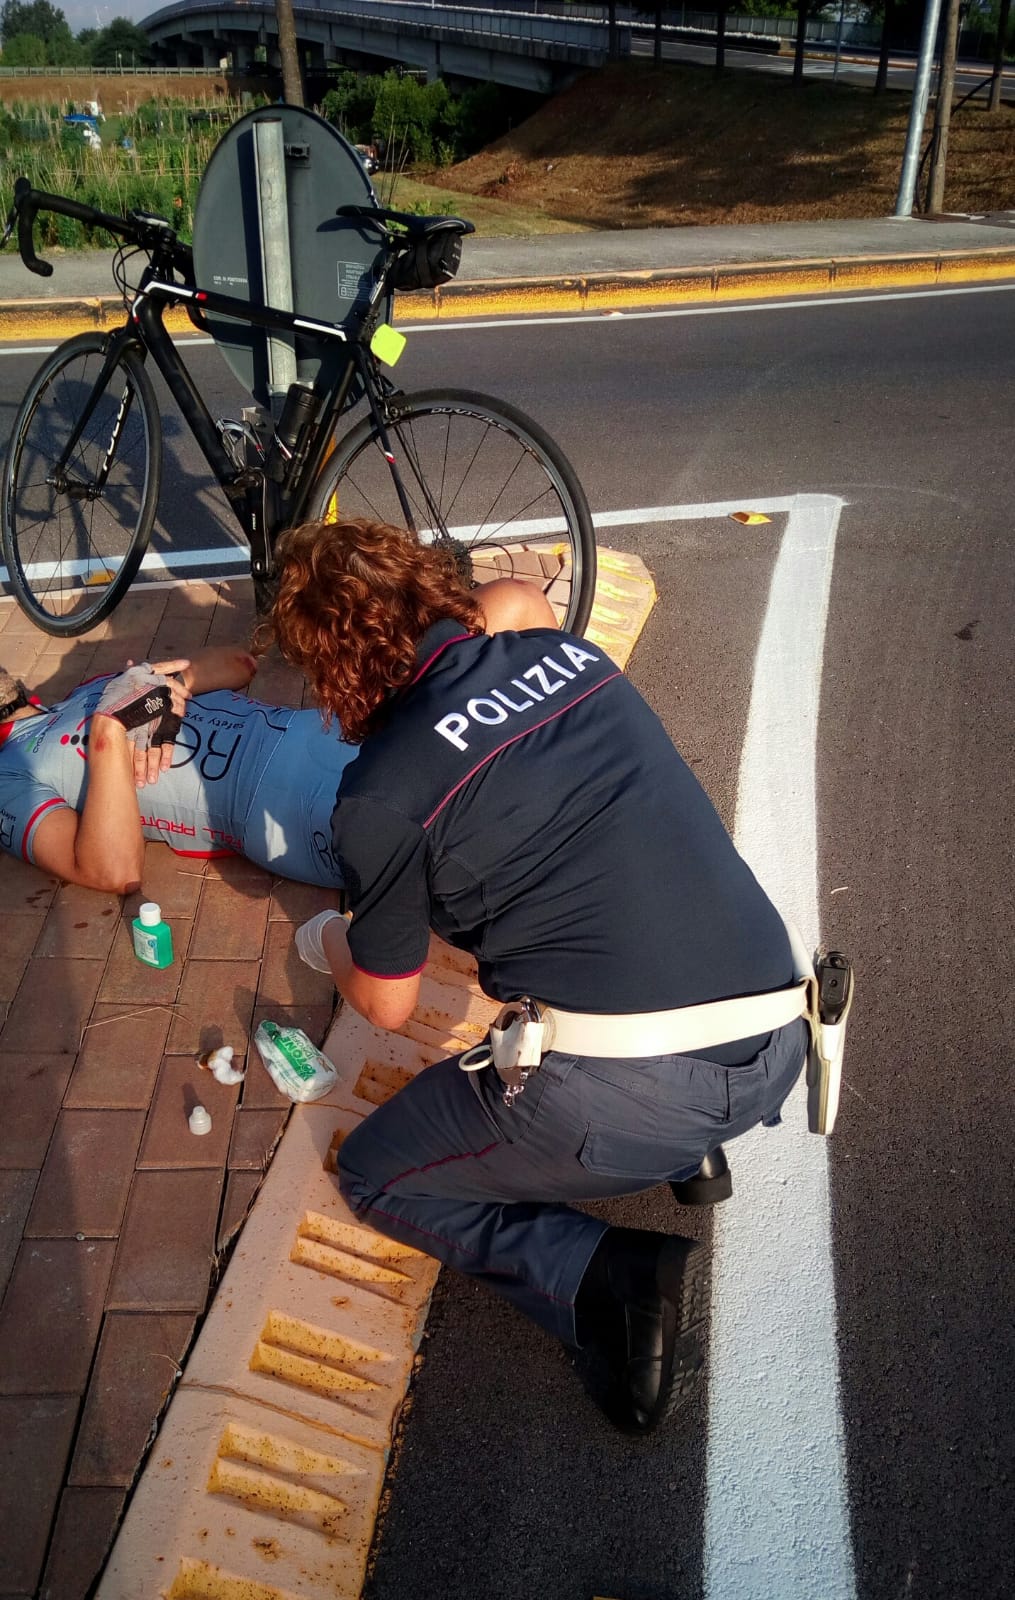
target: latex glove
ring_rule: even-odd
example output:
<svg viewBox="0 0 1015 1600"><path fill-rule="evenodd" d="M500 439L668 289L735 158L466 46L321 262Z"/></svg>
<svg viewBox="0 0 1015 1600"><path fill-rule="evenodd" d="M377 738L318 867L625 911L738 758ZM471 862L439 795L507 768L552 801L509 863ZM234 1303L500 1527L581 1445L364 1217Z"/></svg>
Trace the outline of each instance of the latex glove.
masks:
<svg viewBox="0 0 1015 1600"><path fill-rule="evenodd" d="M332 970L324 949L322 939L323 930L328 923L336 919L344 921L348 924L351 918L334 910L325 910L298 928L294 936L295 945L300 958L305 964L318 971L330 975Z"/></svg>

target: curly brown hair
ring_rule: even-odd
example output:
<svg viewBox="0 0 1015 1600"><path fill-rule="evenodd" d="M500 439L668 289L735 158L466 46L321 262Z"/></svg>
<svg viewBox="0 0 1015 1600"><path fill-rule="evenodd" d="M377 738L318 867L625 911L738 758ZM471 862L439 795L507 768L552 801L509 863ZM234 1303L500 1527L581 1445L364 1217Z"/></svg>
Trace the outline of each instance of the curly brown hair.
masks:
<svg viewBox="0 0 1015 1600"><path fill-rule="evenodd" d="M472 633L483 632L483 614L458 575L451 553L434 546L424 546L403 529L363 519L309 523L286 532L277 544L278 590L270 618L258 629L257 644L265 646L274 638L285 660L304 672L326 717L337 716L345 740L358 745L384 722L392 691L404 687L416 672L416 647L428 627L438 620L451 617Z"/></svg>

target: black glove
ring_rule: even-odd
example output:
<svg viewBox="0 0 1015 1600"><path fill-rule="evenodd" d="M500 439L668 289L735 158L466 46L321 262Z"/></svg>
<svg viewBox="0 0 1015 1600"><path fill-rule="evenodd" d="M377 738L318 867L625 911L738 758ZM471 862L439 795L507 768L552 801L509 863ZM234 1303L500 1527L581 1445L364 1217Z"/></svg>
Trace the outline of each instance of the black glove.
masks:
<svg viewBox="0 0 1015 1600"><path fill-rule="evenodd" d="M171 710L167 710L156 725L151 735L150 745L159 748L165 745L174 745L182 724L182 718Z"/></svg>

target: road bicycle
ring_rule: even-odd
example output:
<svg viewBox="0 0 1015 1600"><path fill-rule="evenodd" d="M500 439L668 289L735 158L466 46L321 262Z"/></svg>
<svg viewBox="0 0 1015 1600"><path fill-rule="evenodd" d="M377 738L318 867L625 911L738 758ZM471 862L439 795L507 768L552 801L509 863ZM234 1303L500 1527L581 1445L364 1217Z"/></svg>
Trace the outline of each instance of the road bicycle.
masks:
<svg viewBox="0 0 1015 1600"><path fill-rule="evenodd" d="M323 518L364 516L411 528L421 541L450 546L460 572L472 583L512 574L540 584L565 628L579 633L588 622L597 572L594 534L585 495L569 461L544 430L512 405L481 394L442 387L405 394L381 369L381 357L401 341L382 319L395 289L430 287L453 277L470 223L457 217L419 217L370 205L341 206L335 214L377 235L378 252L365 308L339 325L203 289L195 282L192 251L164 218L139 212L113 216L64 196L38 191L19 178L3 243L16 228L20 255L29 270L48 277L53 267L34 253L34 222L40 211L75 218L120 240L112 271L125 302L126 321L112 332L87 332L65 341L42 363L20 406L6 458L0 504L0 533L10 586L23 610L47 633L73 637L109 617L140 570L155 520L163 465L161 410L144 361L151 355L248 542L258 612L271 605L276 539L288 527ZM201 332L210 314L312 342L321 362L314 382L292 384L275 424L266 414L214 421L163 320L167 307L183 305ZM336 440L335 431L342 414L365 402L367 412ZM128 284L128 263L140 254L143 264L137 284Z"/></svg>

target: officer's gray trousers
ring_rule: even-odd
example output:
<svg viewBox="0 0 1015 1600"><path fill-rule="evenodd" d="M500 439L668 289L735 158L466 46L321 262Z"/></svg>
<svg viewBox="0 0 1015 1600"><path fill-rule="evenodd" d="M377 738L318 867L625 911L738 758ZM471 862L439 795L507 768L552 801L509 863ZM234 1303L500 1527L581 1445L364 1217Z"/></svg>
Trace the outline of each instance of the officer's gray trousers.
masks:
<svg viewBox="0 0 1015 1600"><path fill-rule="evenodd" d="M470 1074L460 1070L457 1056L424 1070L387 1104L373 1112L342 1144L339 1156L340 1186L351 1208L378 1231L430 1254L488 1284L565 1342L576 1344L574 1306L579 1284L606 1225L562 1203L630 1193L694 1174L709 1151L762 1122L774 1122L806 1059L807 1029L802 1019L774 1033L765 1049L744 1065L727 1067L679 1054L635 1060L578 1058L550 1051L512 1108L504 1107L500 1082L492 1066Z"/></svg>

